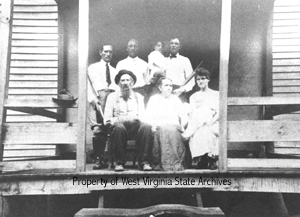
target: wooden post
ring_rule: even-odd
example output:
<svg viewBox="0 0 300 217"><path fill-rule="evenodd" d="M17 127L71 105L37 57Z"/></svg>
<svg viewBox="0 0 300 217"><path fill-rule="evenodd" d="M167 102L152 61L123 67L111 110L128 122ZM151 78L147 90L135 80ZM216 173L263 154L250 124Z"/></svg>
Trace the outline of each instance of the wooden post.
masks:
<svg viewBox="0 0 300 217"><path fill-rule="evenodd" d="M199 207L203 207L203 203L200 190L198 191L196 191L196 195L197 205Z"/></svg>
<svg viewBox="0 0 300 217"><path fill-rule="evenodd" d="M5 100L7 97L8 88L9 66L10 62L11 34L12 16L12 12L13 0L4 0L6 1L2 1L2 8L0 20L0 77L0 130L0 161L4 160L3 159L3 148L1 144L2 144L3 137L2 130L3 123L5 122L5 116L6 114L4 106Z"/></svg>
<svg viewBox="0 0 300 217"><path fill-rule="evenodd" d="M64 30L65 24L64 26L65 20L65 10L62 8L65 7L65 2L58 3L60 2L58 1L57 0L58 12L58 36L59 34L58 42L59 46L58 47L58 92L66 87L67 87L66 82L66 77L65 72L66 70L64 58L65 45L64 40ZM64 122L66 118L66 109L61 108L57 108L57 113L61 115L60 116L57 120L59 122ZM56 147L57 151L59 151L59 147Z"/></svg>
<svg viewBox="0 0 300 217"><path fill-rule="evenodd" d="M102 193L100 193L98 200L98 208L104 208L104 194Z"/></svg>
<svg viewBox="0 0 300 217"><path fill-rule="evenodd" d="M229 61L230 41L231 19L231 0L222 0L222 10L221 25L220 48L220 88L220 126L219 130L220 134L219 155L219 172L223 172L227 171L227 109L228 87L228 81Z"/></svg>
<svg viewBox="0 0 300 217"><path fill-rule="evenodd" d="M79 172L85 171L86 161L86 131L87 109L87 72L88 50L89 28L89 0L79 0L79 24L78 47L78 64L79 68L78 81L78 94L79 98L78 103L78 134L76 164L76 171Z"/></svg>

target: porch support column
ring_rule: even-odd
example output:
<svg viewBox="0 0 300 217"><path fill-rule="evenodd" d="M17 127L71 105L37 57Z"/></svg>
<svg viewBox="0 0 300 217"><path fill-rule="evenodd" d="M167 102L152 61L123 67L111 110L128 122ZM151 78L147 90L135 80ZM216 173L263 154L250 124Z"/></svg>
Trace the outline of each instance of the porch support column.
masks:
<svg viewBox="0 0 300 217"><path fill-rule="evenodd" d="M88 53L89 47L88 49L89 42L88 44L89 34L89 0L79 0L79 20L78 51L78 68L79 66L78 75L78 99L79 97L78 104L78 135L76 157L76 172L82 172L86 170L86 131L87 109L87 73Z"/></svg>
<svg viewBox="0 0 300 217"><path fill-rule="evenodd" d="M227 126L228 128L227 119L227 109L228 87L228 82L229 60L230 42L231 20L231 0L222 0L222 8L221 25L220 48L220 69L219 67L220 75L220 79L219 83L220 85L219 89L220 93L220 121L219 136L220 140L219 149L219 172L223 172L227 171Z"/></svg>

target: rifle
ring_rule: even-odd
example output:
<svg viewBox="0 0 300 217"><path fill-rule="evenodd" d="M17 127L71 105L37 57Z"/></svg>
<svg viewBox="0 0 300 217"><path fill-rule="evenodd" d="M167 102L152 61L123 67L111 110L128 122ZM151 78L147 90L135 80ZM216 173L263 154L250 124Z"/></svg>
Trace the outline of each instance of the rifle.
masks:
<svg viewBox="0 0 300 217"><path fill-rule="evenodd" d="M173 85L173 88L176 89L177 89L184 86L195 76L196 72L197 69L202 65L203 61L201 61L199 65L195 68L189 77L187 78L186 79L183 83L182 85ZM180 93L179 95L181 95Z"/></svg>
<svg viewBox="0 0 300 217"><path fill-rule="evenodd" d="M91 86L91 88L94 94L98 97L98 93L96 91L90 78L88 74L87 73L87 77L89 82ZM100 104L98 103L100 102L96 103L96 107L99 112L100 110L100 113L104 119L104 114Z"/></svg>
<svg viewBox="0 0 300 217"><path fill-rule="evenodd" d="M202 65L203 61L201 61L199 65L194 69L196 70L193 70L192 74L187 78L186 79L183 83L183 84L178 87L183 87L185 85L195 76L196 72L197 69Z"/></svg>

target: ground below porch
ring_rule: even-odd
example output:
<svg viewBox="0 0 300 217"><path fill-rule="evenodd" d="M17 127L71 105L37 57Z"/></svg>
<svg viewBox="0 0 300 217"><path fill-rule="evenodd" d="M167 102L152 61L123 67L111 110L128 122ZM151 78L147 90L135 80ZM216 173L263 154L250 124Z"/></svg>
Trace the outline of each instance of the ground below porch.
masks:
<svg viewBox="0 0 300 217"><path fill-rule="evenodd" d="M300 194L259 193L239 192L202 192L203 207L219 207L225 213L226 217L272 217L293 216L300 215L299 205L300 199ZM94 192L89 194L73 195L47 195L15 196L3 197L1 201L3 216L12 217L20 216L25 217L38 217L42 216L49 217L73 217L73 215L83 208L96 208L98 203L99 192ZM104 201L104 207L109 208L139 208L159 204L182 204L192 206L197 206L196 201L196 193L192 190L185 191L175 190L133 190L124 190L120 191L107 192Z"/></svg>

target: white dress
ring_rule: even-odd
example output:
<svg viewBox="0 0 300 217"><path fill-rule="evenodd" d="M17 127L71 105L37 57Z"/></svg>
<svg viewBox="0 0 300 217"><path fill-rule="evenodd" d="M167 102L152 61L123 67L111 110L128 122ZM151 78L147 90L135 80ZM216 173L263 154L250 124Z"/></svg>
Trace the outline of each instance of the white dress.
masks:
<svg viewBox="0 0 300 217"><path fill-rule="evenodd" d="M159 53L161 52L154 50L156 51L152 51L148 56L148 67L149 71L148 76L148 81L152 78L154 73L157 72L164 72L166 69L166 60L162 53Z"/></svg>
<svg viewBox="0 0 300 217"><path fill-rule="evenodd" d="M151 97L148 104L146 111L147 122L157 129L154 135L152 153L152 166L154 170L175 171L179 171L184 170L185 166L185 147L182 139L181 132L181 127L180 122L183 121L185 114L182 103L178 97L173 95L167 98L162 97L160 93Z"/></svg>
<svg viewBox="0 0 300 217"><path fill-rule="evenodd" d="M208 153L208 156L214 156L218 155L219 139L219 123L218 119L219 111L219 92L210 89L205 92L197 92L192 95L190 99L191 111L187 129L185 133L184 133L186 137L190 137L189 144L192 157L193 158L204 155L204 154Z"/></svg>

